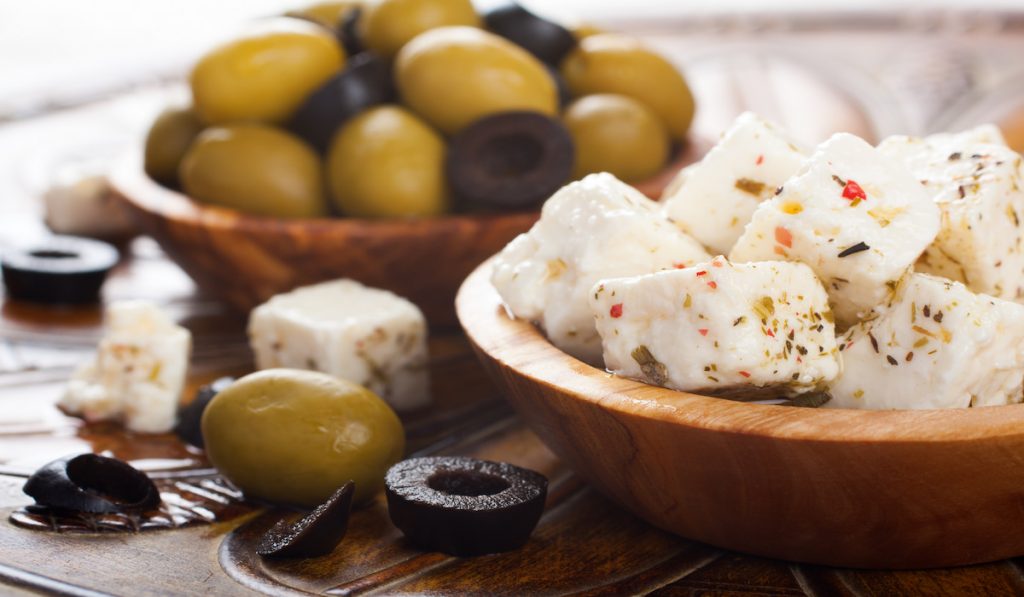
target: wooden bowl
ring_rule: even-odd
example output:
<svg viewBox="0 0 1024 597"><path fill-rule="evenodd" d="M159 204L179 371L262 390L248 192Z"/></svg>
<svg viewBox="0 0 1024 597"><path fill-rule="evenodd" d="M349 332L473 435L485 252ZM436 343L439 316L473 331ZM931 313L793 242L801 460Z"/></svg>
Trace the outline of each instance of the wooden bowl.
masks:
<svg viewBox="0 0 1024 597"><path fill-rule="evenodd" d="M490 280L490 265L483 264L464 282L456 301L459 319L486 369L530 427L562 459L606 496L658 527L697 541L757 555L834 566L877 568L943 567L998 560L1024 554L1024 405L971 409L920 411L868 411L817 409L750 404L674 391L621 378L584 364L554 347L531 323L509 319Z"/></svg>
<svg viewBox="0 0 1024 597"><path fill-rule="evenodd" d="M456 290L473 268L531 227L540 214L535 211L499 214L457 214L431 218L374 220L345 218L289 220L249 215L225 208L196 203L183 194L157 184L144 173L139 155L128 156L116 165L109 176L116 196L122 200L143 232L154 238L168 255L190 275L201 288L245 312L274 295L300 286L341 277L353 278L367 285L388 289L417 303L433 326L453 326L456 322L453 303ZM668 169L637 187L655 198L680 167L699 158L711 144L702 140L691 143Z"/></svg>

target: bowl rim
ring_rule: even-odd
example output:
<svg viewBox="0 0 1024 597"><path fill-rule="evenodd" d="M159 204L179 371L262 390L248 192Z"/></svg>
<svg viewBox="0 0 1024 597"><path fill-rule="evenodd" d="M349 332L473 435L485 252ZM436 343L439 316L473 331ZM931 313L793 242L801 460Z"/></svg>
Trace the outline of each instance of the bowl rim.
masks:
<svg viewBox="0 0 1024 597"><path fill-rule="evenodd" d="M199 203L184 193L159 184L144 172L142 151L132 150L115 159L107 176L114 192L134 207L157 215L166 220L201 224L204 228L241 230L254 232L281 231L308 231L312 229L351 230L374 234L401 236L410 233L421 233L426 228L435 228L484 225L492 221L536 220L540 212L539 205L536 209L470 213L451 213L434 216L375 218L322 217L318 218L280 218L250 214L222 206ZM645 194L660 193L681 168L699 158L710 146L707 140L692 137L683 147L678 148L665 169L649 179L636 184ZM670 171L671 177L664 177Z"/></svg>
<svg viewBox="0 0 1024 597"><path fill-rule="evenodd" d="M672 390L620 377L587 364L559 350L531 322L510 318L490 280L494 256L476 268L463 283L456 297L456 313L467 337L480 353L511 372L549 390L621 416L638 417L654 421L730 434L754 435L779 440L829 442L899 443L936 443L964 442L1024 436L1024 404L972 408L913 410L869 410L814 408L748 403Z"/></svg>
<svg viewBox="0 0 1024 597"><path fill-rule="evenodd" d="M166 220L200 224L207 228L265 232L269 230L294 231L317 229L341 230L346 228L377 234L397 236L412 232L418 232L431 225L455 226L483 224L491 220L536 219L540 210L476 213L461 213L419 217L371 218L324 217L316 218L280 218L250 214L223 206L199 203L184 193L159 184L144 172L142 155L139 151L130 151L114 161L108 176L112 189L122 198L138 209L155 214Z"/></svg>

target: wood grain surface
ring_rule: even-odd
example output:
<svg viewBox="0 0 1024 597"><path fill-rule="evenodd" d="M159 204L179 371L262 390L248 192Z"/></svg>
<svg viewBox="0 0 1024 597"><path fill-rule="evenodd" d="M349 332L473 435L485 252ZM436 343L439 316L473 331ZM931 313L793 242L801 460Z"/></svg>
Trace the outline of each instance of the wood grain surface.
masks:
<svg viewBox="0 0 1024 597"><path fill-rule="evenodd" d="M106 452L131 461L157 477L201 488L211 473L201 453L186 448L172 435L131 435L112 425L86 426L53 407L73 364L87 356L101 330L98 310L51 311L5 300L0 313L0 439L0 594L45 593L72 595L235 595L251 591L277 595L454 594L611 595L653 593L668 595L1015 595L1024 592L1021 569L1016 559L969 567L922 571L866 571L802 565L725 551L662 531L605 498L566 466L509 408L460 334L438 334L431 343L436 408L405 417L410 454L460 454L513 462L545 473L552 482L546 512L527 546L511 553L464 559L411 548L391 525L382 499L354 513L346 540L329 556L303 561L265 563L252 554L256 536L286 513L248 504L240 515L222 522L140 533L106 531L63 533L25 529L9 522L9 515L31 501L20 490L28 473L50 458L78 451ZM194 333L196 349L189 391L221 374L239 374L252 367L242 331L245 323L229 310L195 293L187 279L139 240L106 288L108 299L138 296L158 300ZM605 449L614 435L602 440Z"/></svg>
<svg viewBox="0 0 1024 597"><path fill-rule="evenodd" d="M508 318L491 283L489 262L469 276L456 299L460 320L491 375L521 415L556 454L609 497L651 523L681 535L726 548L800 562L869 568L916 568L970 564L1024 555L1024 405L937 411L874 411L800 408L746 403L679 392L620 378L585 364L553 347L531 323Z"/></svg>

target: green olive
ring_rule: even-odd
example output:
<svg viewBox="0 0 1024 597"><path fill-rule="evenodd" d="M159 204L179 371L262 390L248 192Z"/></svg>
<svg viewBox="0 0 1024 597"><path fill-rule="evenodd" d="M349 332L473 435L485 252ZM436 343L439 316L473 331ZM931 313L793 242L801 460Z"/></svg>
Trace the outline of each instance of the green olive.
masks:
<svg viewBox="0 0 1024 597"><path fill-rule="evenodd" d="M639 181L654 175L664 166L669 153L670 140L661 120L645 105L626 96L614 94L595 94L578 99L569 105L564 116L564 120L576 147L574 178L580 178L590 173L606 171L627 182Z"/></svg>
<svg viewBox="0 0 1024 597"><path fill-rule="evenodd" d="M382 399L363 387L319 372L284 369L268 369L241 378L215 396L204 411L201 424L207 458L218 470L248 496L278 504L313 507L323 502L338 488L349 480L355 481L357 502L367 502L383 487L385 473L404 453L405 439L402 425L396 414Z"/></svg>
<svg viewBox="0 0 1024 597"><path fill-rule="evenodd" d="M179 176L184 191L195 200L220 205L255 214L279 217L317 217L327 214L327 204L324 194L320 159L312 148L295 136L276 128L257 124L238 124L206 129L197 137L182 160Z"/></svg>
<svg viewBox="0 0 1024 597"><path fill-rule="evenodd" d="M345 215L364 217L425 216L444 213L448 207L448 194L443 170L446 150L443 138L419 118L404 108L392 105L370 108L346 123L333 139L327 158L327 178L336 207Z"/></svg>
<svg viewBox="0 0 1024 597"><path fill-rule="evenodd" d="M286 12L286 16L303 19L319 24L333 31L338 29L343 18L352 10L362 6L362 1L331 1L321 2Z"/></svg>
<svg viewBox="0 0 1024 597"><path fill-rule="evenodd" d="M190 80L195 108L202 120L210 125L242 121L283 123L310 93L343 67L345 60L344 52L332 33L317 25L300 19L278 18L262 24L259 28L238 39L219 46L201 58L192 71Z"/></svg>
<svg viewBox="0 0 1024 597"><path fill-rule="evenodd" d="M159 115L151 127L145 140L144 159L144 169L151 178L166 186L176 186L178 182L178 171L180 163L187 150L195 138L204 128L192 108L168 108Z"/></svg>
<svg viewBox="0 0 1024 597"><path fill-rule="evenodd" d="M577 47L563 61L560 69L574 97L600 93L616 93L631 97L647 105L664 123L671 136L678 141L684 138L694 115L694 100L689 88L680 71L663 57L647 48L634 38L613 34L596 34L583 38Z"/></svg>
<svg viewBox="0 0 1024 597"><path fill-rule="evenodd" d="M444 27L423 33L407 44L397 56L395 66L396 83L403 100L409 107L446 134L454 134L470 123L492 113L517 110L534 111L554 117L558 107L558 94L554 80L540 61L520 47L494 34L468 27Z"/></svg>
<svg viewBox="0 0 1024 597"><path fill-rule="evenodd" d="M480 20L474 9L470 0L378 0L368 4L360 18L358 26L360 38L369 50L386 57L394 56L405 44L418 35L428 30L440 27L461 25L475 27L480 27Z"/></svg>

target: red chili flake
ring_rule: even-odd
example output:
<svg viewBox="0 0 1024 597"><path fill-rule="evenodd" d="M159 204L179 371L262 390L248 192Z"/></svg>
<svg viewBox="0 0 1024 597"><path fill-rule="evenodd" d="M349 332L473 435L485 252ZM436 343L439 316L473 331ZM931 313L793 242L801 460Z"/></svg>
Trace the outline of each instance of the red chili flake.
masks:
<svg viewBox="0 0 1024 597"><path fill-rule="evenodd" d="M697 331L703 336L707 336L709 330L706 328L701 328Z"/></svg>
<svg viewBox="0 0 1024 597"><path fill-rule="evenodd" d="M766 335L767 335L774 338L776 336L770 328L764 328Z"/></svg>
<svg viewBox="0 0 1024 597"><path fill-rule="evenodd" d="M756 165L760 165L762 164L764 160L764 156L763 155L759 155L756 160Z"/></svg>
<svg viewBox="0 0 1024 597"><path fill-rule="evenodd" d="M687 267L686 264L682 263L674 263L673 266L676 269L683 269Z"/></svg>
<svg viewBox="0 0 1024 597"><path fill-rule="evenodd" d="M774 253L783 256L787 256L786 252L783 248L779 246L775 246L774 249Z"/></svg>
<svg viewBox="0 0 1024 597"><path fill-rule="evenodd" d="M751 375L749 372L741 370L741 371L737 372L744 377L747 378L751 377Z"/></svg>
<svg viewBox="0 0 1024 597"><path fill-rule="evenodd" d="M707 284L710 288L715 289L717 289L717 283L714 281L709 281Z"/></svg>
<svg viewBox="0 0 1024 597"><path fill-rule="evenodd" d="M792 247L792 242L793 238L791 232L786 228L781 226L775 227L775 239L777 243L785 247L790 248Z"/></svg>
<svg viewBox="0 0 1024 597"><path fill-rule="evenodd" d="M701 270L697 272L696 271L696 276L703 276L707 274L708 272L705 270Z"/></svg>
<svg viewBox="0 0 1024 597"><path fill-rule="evenodd" d="M611 306L610 311L610 316L613 318L618 318L622 316L623 310L623 303L618 303Z"/></svg>
<svg viewBox="0 0 1024 597"><path fill-rule="evenodd" d="M866 194L862 188L853 180L847 180L842 192L842 197L851 200L867 200Z"/></svg>
<svg viewBox="0 0 1024 597"><path fill-rule="evenodd" d="M723 263L719 261L712 261L712 263L711 263L713 267L723 267Z"/></svg>

